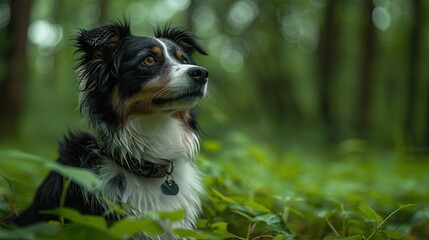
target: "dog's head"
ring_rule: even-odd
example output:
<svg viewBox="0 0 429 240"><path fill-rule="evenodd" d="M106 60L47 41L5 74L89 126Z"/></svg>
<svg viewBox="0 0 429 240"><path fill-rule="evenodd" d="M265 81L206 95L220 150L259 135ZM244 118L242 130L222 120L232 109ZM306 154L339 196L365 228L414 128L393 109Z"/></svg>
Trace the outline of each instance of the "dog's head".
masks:
<svg viewBox="0 0 429 240"><path fill-rule="evenodd" d="M88 116L92 123L104 122L110 127L116 128L126 123L129 118L133 116L158 113L162 112L171 113L189 110L194 107L207 91L208 72L205 68L195 65L191 55L196 52L206 55L202 47L198 44L194 35L180 29L168 27L158 28L155 32L155 37L137 36L131 34L129 24L125 23L114 23L90 30L81 30L76 39L76 44L78 51L83 53L77 67L80 79L81 100L81 108Z"/></svg>

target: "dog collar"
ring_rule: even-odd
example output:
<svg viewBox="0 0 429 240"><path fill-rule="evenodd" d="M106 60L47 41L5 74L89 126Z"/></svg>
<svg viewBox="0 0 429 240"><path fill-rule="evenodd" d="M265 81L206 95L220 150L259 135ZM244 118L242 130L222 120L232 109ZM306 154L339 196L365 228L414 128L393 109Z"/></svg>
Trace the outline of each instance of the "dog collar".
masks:
<svg viewBox="0 0 429 240"><path fill-rule="evenodd" d="M161 186L161 192L166 195L176 195L179 191L179 186L175 182L172 174L174 169L173 161L167 161L170 163L166 165L154 163L144 160L138 162L138 166L137 168L127 165L127 166L116 160L114 162L133 174L147 178L161 178L166 177L165 182Z"/></svg>
<svg viewBox="0 0 429 240"><path fill-rule="evenodd" d="M120 166L129 172L138 176L140 176L146 178L162 178L172 173L173 167L171 160L170 162L169 160L167 164L163 164L153 163L149 161L145 160L136 161L138 160L128 161L125 163L117 160L117 158L113 158L113 160L116 164Z"/></svg>
<svg viewBox="0 0 429 240"><path fill-rule="evenodd" d="M118 156L114 156L118 154L113 154L113 155L103 148L101 148L102 153L110 159L115 163L132 174L146 178L162 178L169 175L173 172L173 163L169 160L164 160L167 164L155 163L143 159L139 160L132 157L128 157L126 161L121 161L122 159Z"/></svg>
<svg viewBox="0 0 429 240"><path fill-rule="evenodd" d="M155 163L145 160L140 160L131 159L125 163L121 161L118 161L119 157L115 157L108 154L106 150L102 150L106 156L113 160L113 162L132 174L146 178L162 178L166 177L165 182L161 186L161 190L163 194L168 195L177 195L179 191L179 187L174 180L172 173L174 169L174 163L170 160L164 160L168 164L163 164Z"/></svg>

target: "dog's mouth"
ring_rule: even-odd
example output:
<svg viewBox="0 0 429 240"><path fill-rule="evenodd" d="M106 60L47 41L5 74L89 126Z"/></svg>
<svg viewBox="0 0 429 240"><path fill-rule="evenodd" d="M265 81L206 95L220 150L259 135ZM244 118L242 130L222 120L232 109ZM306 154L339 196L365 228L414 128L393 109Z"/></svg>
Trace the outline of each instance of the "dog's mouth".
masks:
<svg viewBox="0 0 429 240"><path fill-rule="evenodd" d="M180 95L176 97L170 98L156 98L152 100L152 103L158 105L172 102L183 101L189 101L194 100L197 98L201 98L205 95L204 94L200 89L199 91L191 92Z"/></svg>

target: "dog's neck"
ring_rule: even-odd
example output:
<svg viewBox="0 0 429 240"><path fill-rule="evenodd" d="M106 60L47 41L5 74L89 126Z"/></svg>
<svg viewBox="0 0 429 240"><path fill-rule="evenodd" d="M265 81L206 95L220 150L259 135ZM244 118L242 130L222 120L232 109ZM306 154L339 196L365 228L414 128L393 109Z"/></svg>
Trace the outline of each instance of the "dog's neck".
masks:
<svg viewBox="0 0 429 240"><path fill-rule="evenodd" d="M109 152L120 157L124 160L130 157L141 161L143 160L158 163L165 164L165 160L173 161L181 159L188 160L194 159L199 149L199 143L197 135L191 130L187 128L185 123L169 114L165 113L160 113L130 118L123 127L113 134L103 134L104 143L103 144Z"/></svg>

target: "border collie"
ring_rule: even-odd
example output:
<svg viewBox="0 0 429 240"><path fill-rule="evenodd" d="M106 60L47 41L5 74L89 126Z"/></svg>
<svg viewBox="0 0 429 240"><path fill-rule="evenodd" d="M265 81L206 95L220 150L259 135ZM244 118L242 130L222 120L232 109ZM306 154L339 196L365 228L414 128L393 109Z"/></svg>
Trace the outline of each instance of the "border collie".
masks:
<svg viewBox="0 0 429 240"><path fill-rule="evenodd" d="M202 188L198 171L193 161L199 149L198 126L195 120L192 110L207 92L208 72L205 68L196 65L190 56L195 52L207 55L192 33L168 26L155 29L155 37L137 36L131 34L129 24L126 20L124 23L116 22L89 30L81 30L75 40L77 52L81 54L77 68L79 81L81 113L90 121L92 133L83 132L70 134L60 143L58 163L91 170L101 179L102 185L93 193L89 193L77 184L72 182L67 190L65 206L76 209L83 214L102 215L110 209L105 200L124 206L131 215L140 215L148 211L172 211L184 208L186 215L184 220L175 224L162 223L166 233L158 238L165 239L176 238L168 232L177 227L190 229L195 227L195 222L200 211L201 205L198 195ZM37 191L33 203L13 221L19 225L26 225L41 221L56 220L57 216L42 214L41 210L58 208L64 180L60 174L51 172ZM113 220L122 217L114 214L107 217Z"/></svg>

